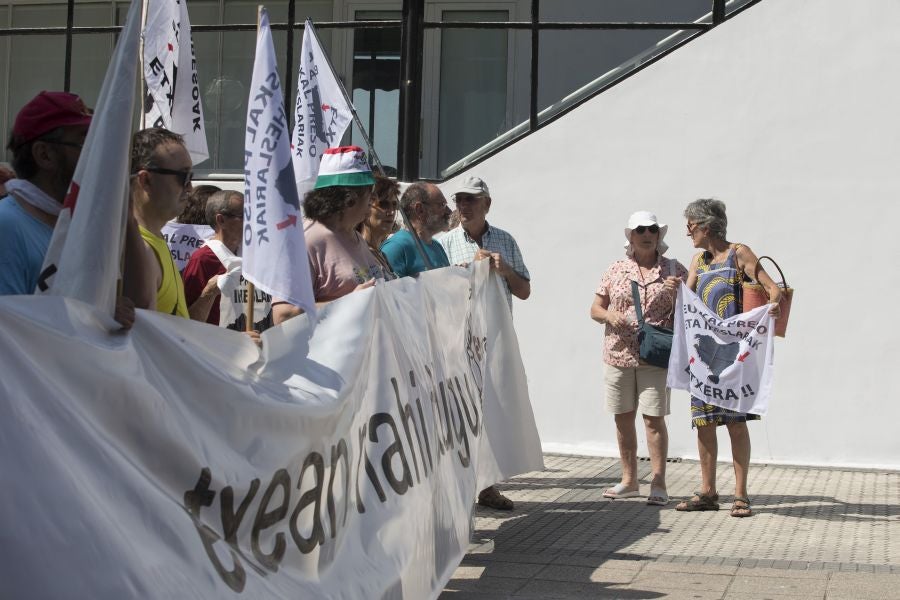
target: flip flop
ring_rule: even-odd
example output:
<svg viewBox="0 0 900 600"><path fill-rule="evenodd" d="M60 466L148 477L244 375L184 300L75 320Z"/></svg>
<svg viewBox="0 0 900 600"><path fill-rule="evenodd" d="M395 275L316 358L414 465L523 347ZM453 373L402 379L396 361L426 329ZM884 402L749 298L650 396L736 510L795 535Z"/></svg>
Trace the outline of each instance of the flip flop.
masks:
<svg viewBox="0 0 900 600"><path fill-rule="evenodd" d="M646 504L656 506L666 506L669 502L669 498L666 491L651 487L651 492L647 499Z"/></svg>
<svg viewBox="0 0 900 600"><path fill-rule="evenodd" d="M636 497L640 495L638 490L625 491L627 487L620 483L619 483L605 491L602 495L604 498L615 499L620 499Z"/></svg>

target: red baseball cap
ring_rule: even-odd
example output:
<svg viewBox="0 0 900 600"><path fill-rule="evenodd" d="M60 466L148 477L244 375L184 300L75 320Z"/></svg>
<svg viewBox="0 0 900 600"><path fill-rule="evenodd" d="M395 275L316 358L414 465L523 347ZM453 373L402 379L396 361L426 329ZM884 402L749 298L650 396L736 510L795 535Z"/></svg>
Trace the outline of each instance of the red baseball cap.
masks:
<svg viewBox="0 0 900 600"><path fill-rule="evenodd" d="M45 134L59 127L68 126L90 126L92 111L88 109L80 97L74 94L66 92L54 92L42 91L30 101L21 109L16 117L12 132L14 141L13 146L17 147L36 139Z"/></svg>

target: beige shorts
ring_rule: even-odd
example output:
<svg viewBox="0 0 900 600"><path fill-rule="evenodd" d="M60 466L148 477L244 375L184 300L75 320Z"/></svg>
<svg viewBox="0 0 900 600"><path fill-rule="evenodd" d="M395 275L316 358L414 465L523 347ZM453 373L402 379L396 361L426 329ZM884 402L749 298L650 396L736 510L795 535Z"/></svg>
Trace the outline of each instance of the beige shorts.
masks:
<svg viewBox="0 0 900 600"><path fill-rule="evenodd" d="M620 414L638 410L641 414L649 416L665 416L670 414L670 390L666 387L667 369L649 365L641 365L637 367L617 367L604 363L606 398L606 409L613 414Z"/></svg>

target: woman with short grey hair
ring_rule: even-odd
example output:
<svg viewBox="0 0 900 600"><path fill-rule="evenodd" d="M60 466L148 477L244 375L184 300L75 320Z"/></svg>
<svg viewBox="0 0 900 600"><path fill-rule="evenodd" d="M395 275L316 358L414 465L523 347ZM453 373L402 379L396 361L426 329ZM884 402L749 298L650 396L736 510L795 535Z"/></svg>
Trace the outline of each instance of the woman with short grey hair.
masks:
<svg viewBox="0 0 900 600"><path fill-rule="evenodd" d="M741 313L741 286L743 278L756 279L766 290L772 303L769 313L778 317L781 290L760 266L754 253L747 245L729 242L726 238L728 221L724 202L713 199L699 199L689 203L684 212L687 223L687 234L695 247L703 250L692 259L686 285L700 295L707 307L723 319ZM735 494L730 516L747 517L753 515L746 489L751 447L747 421L760 419L759 415L741 413L709 404L698 398L691 397L692 424L697 430L702 480L700 489L688 500L679 503L675 509L681 511L719 510L719 495L716 490L717 426L726 425L730 437L735 475Z"/></svg>

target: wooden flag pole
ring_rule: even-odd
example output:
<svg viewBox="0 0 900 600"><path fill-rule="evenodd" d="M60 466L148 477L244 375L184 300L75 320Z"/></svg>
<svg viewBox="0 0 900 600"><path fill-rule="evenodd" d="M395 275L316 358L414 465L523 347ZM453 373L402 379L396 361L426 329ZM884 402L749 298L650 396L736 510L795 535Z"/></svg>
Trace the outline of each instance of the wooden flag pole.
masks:
<svg viewBox="0 0 900 600"><path fill-rule="evenodd" d="M253 331L254 321L255 299L255 285L247 280L247 286L248 296L245 311L245 331L249 332ZM259 32L261 20L261 13L264 8L264 5L258 5L257 14L257 37L259 36Z"/></svg>

